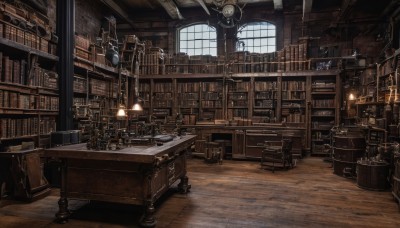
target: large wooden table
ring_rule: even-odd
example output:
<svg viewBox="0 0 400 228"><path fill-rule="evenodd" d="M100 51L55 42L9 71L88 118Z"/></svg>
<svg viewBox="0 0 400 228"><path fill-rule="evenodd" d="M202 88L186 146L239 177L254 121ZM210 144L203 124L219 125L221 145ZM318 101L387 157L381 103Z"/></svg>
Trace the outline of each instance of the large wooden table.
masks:
<svg viewBox="0 0 400 228"><path fill-rule="evenodd" d="M178 187L182 193L186 193L190 188L186 174L186 153L188 149L193 143L195 139L196 135L185 135L187 136L176 137L173 141L167 142L160 146L154 145L148 145L134 146L115 151L106 151L86 150L86 144L76 144L46 149L44 153L46 157L60 158L61 162L61 184L59 204L59 210L56 214L57 221L61 223L66 223L70 215L68 208L68 198L80 198L85 199L121 203L125 203L145 206L144 215L140 221L140 225L150 227L156 225L154 203L173 183L180 179Z"/></svg>

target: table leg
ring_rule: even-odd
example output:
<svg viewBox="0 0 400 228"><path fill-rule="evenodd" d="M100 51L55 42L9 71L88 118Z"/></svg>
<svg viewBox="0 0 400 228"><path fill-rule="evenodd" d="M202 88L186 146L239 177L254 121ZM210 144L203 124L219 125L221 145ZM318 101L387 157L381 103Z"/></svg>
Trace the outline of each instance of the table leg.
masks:
<svg viewBox="0 0 400 228"><path fill-rule="evenodd" d="M60 194L60 198L58 202L59 207L59 211L56 214L56 221L63 224L68 222L68 219L70 215L70 213L68 209L67 188L67 162L64 158L61 162L61 179Z"/></svg>
<svg viewBox="0 0 400 228"><path fill-rule="evenodd" d="M190 183L189 185L188 182L188 178L185 174L185 176L181 177L180 182L178 185L178 189L180 192L184 194L188 193L191 187Z"/></svg>
<svg viewBox="0 0 400 228"><path fill-rule="evenodd" d="M146 205L145 211L141 219L140 220L140 225L143 227L153 227L156 225L157 221L154 215L155 214L155 210L154 205L152 201L153 200L149 200L148 202L147 200L145 207Z"/></svg>

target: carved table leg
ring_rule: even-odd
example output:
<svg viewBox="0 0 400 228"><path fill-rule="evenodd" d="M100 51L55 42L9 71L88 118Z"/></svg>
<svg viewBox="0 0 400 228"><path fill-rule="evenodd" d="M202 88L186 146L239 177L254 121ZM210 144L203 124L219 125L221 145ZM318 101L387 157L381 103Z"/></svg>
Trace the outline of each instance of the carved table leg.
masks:
<svg viewBox="0 0 400 228"><path fill-rule="evenodd" d="M63 159L61 163L61 179L60 194L60 198L58 202L59 207L59 211L56 214L56 221L63 224L68 222L68 219L70 215L70 213L68 209L67 188L67 182L66 184L67 178L67 161Z"/></svg>
<svg viewBox="0 0 400 228"><path fill-rule="evenodd" d="M143 227L153 227L155 226L157 222L155 216L154 218L155 210L152 200L146 202L146 206L144 214L140 220L140 225Z"/></svg>
<svg viewBox="0 0 400 228"><path fill-rule="evenodd" d="M184 194L188 193L191 187L190 183L189 185L188 182L188 178L185 174L185 176L181 177L180 182L178 185L178 189L180 192Z"/></svg>

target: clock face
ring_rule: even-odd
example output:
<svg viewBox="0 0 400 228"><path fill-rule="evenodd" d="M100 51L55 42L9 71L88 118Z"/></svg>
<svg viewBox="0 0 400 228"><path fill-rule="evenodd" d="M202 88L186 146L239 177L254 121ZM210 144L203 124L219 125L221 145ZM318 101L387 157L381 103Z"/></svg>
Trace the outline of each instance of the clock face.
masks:
<svg viewBox="0 0 400 228"><path fill-rule="evenodd" d="M222 10L222 14L227 18L228 18L232 17L235 11L235 9L234 5L227 4L229 5L225 5Z"/></svg>

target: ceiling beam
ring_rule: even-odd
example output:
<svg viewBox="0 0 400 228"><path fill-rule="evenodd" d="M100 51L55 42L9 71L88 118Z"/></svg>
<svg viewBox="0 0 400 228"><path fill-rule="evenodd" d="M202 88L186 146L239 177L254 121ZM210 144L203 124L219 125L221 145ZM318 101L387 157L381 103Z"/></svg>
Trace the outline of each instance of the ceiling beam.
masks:
<svg viewBox="0 0 400 228"><path fill-rule="evenodd" d="M196 0L202 7L206 12L209 16L210 14L210 13L206 5L205 6L204 0Z"/></svg>
<svg viewBox="0 0 400 228"><path fill-rule="evenodd" d="M125 20L126 20L129 25L133 28L135 28L133 20L132 21L129 17L129 14L123 9L113 0L102 0L102 2L110 8L121 17Z"/></svg>
<svg viewBox="0 0 400 228"><path fill-rule="evenodd" d="M313 0L303 0L303 21L305 21L305 16L309 14L310 12L311 14Z"/></svg>
<svg viewBox="0 0 400 228"><path fill-rule="evenodd" d="M277 10L282 10L283 8L282 0L273 0L274 4L274 9Z"/></svg>
<svg viewBox="0 0 400 228"><path fill-rule="evenodd" d="M174 2L173 0L158 0L158 1L164 8L170 16L173 19L177 19L181 20L184 19L180 12L178 7L177 6Z"/></svg>

